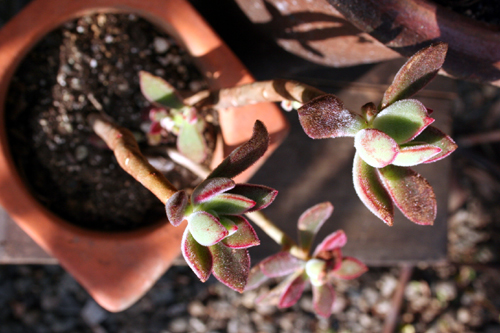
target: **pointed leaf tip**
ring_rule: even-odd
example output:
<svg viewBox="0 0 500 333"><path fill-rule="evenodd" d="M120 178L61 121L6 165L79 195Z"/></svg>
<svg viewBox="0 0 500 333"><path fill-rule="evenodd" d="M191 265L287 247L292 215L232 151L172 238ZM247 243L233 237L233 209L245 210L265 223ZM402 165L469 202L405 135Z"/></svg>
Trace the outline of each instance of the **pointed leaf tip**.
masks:
<svg viewBox="0 0 500 333"><path fill-rule="evenodd" d="M248 212L258 211L267 207L273 202L277 195L278 191L269 187L260 185L248 184L237 184L234 188L229 191L229 193L241 195L256 202L255 206L251 208Z"/></svg>
<svg viewBox="0 0 500 333"><path fill-rule="evenodd" d="M430 163L438 161L446 157L456 150L458 146L457 145L452 138L433 126L428 126L425 130L416 137L414 141L424 142L430 145L438 147L441 149L441 152L431 157L423 163Z"/></svg>
<svg viewBox="0 0 500 333"><path fill-rule="evenodd" d="M217 167L207 178L224 177L229 178L233 178L245 170L253 164L261 157L264 155L269 145L269 135L265 126L261 121L257 120L254 125L252 137L249 140L238 147L227 157Z"/></svg>
<svg viewBox="0 0 500 333"><path fill-rule="evenodd" d="M222 241L227 247L236 249L243 248L248 248L254 246L260 245L260 241L254 229L248 221L244 218L240 216L228 216L224 218L231 219L238 229L234 234L228 236Z"/></svg>
<svg viewBox="0 0 500 333"><path fill-rule="evenodd" d="M167 217L171 224L176 227L184 220L184 215L189 201L188 196L185 191L182 190L177 192L167 201L166 206L166 211Z"/></svg>
<svg viewBox="0 0 500 333"><path fill-rule="evenodd" d="M308 253L316 234L323 225L326 220L330 217L334 209L333 205L329 202L325 202L316 205L306 210L299 218L298 223L299 237L300 247Z"/></svg>
<svg viewBox="0 0 500 333"><path fill-rule="evenodd" d="M349 257L345 257L342 262L339 268L331 273L331 275L339 278L348 280L356 278L360 276L368 270L367 266L359 260L355 258Z"/></svg>
<svg viewBox="0 0 500 333"><path fill-rule="evenodd" d="M223 193L235 187L235 183L232 179L228 178L220 177L215 178L211 178L205 180L196 187L193 192L191 198L193 204L199 204L208 201L212 198L219 194Z"/></svg>
<svg viewBox="0 0 500 333"><path fill-rule="evenodd" d="M440 153L442 149L436 146L430 145L423 143L414 143L412 140L412 144L401 147L400 151L392 163L393 165L400 166L412 166L420 164L430 159Z"/></svg>

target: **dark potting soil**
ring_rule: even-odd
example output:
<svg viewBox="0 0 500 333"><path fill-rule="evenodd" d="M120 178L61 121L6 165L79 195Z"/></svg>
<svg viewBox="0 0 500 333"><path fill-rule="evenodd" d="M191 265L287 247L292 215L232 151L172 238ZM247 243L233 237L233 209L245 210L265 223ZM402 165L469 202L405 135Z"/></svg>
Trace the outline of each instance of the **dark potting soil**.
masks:
<svg viewBox="0 0 500 333"><path fill-rule="evenodd" d="M11 150L20 173L38 200L58 215L82 227L100 230L128 230L153 223L165 215L164 206L158 199L119 167L113 154L93 132L86 122L87 114L101 110L111 116L118 124L131 130L137 137L143 152L157 154L151 157L178 189L196 185L197 177L168 159L165 154L165 149L148 147L144 129L147 125L147 109L149 105L140 92L138 71L146 70L166 79L179 90L198 91L207 86L186 52L170 37L146 21L133 15L98 14L84 17L65 24L45 37L26 57L18 69L11 84L6 105L6 119ZM205 133L210 145L213 149L216 124L211 124ZM175 145L175 137L168 136L165 144ZM211 113L206 120L214 122L215 117Z"/></svg>
<svg viewBox="0 0 500 333"><path fill-rule="evenodd" d="M474 19L480 21L500 27L500 1L496 0L434 0L435 2L453 10L454 11Z"/></svg>

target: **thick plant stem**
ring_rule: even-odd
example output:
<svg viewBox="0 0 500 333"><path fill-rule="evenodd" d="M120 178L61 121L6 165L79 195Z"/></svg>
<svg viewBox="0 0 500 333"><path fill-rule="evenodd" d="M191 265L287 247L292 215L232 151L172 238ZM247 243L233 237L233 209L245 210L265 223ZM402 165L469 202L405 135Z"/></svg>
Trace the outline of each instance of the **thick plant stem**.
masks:
<svg viewBox="0 0 500 333"><path fill-rule="evenodd" d="M295 81L289 80L277 79L275 80L256 82L230 88L226 88L211 92L209 91L202 91L184 100L184 103L201 108L205 108L222 109L232 107L236 107L263 102L278 102L287 100L305 103L326 93L320 90L305 84Z"/></svg>
<svg viewBox="0 0 500 333"><path fill-rule="evenodd" d="M165 203L177 190L166 178L163 174L154 168L141 153L136 140L131 132L127 129L118 126L104 116L97 114L92 114L88 116L88 121L96 134L100 136L114 153L117 160L122 169L128 173L154 194L161 202Z"/></svg>

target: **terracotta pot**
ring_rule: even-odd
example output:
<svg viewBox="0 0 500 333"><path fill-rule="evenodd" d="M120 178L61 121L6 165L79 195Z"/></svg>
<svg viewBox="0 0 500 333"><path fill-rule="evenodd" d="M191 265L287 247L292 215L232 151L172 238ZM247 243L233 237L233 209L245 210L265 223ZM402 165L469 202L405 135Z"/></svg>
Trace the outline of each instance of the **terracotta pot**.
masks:
<svg viewBox="0 0 500 333"><path fill-rule="evenodd" d="M15 167L10 153L5 130L4 106L10 80L23 57L43 36L64 22L83 15L96 12L120 12L135 13L161 28L178 40L193 57L200 70L206 77L212 89L250 82L254 80L241 63L191 6L186 0L74 0L70 1L50 0L34 0L19 14L0 30L0 203L25 232L29 234L43 249L58 259L61 265L74 276L101 306L110 311L120 311L126 309L141 297L165 271L179 254L182 228L173 228L166 219L151 227L132 232L108 233L84 230L69 223L56 216L41 205L29 192ZM221 111L220 116L225 154L250 137L254 121L258 118L265 123L271 135L271 147L268 156L284 138L287 132L288 124L275 104L261 104L257 106ZM260 166L256 165L235 180L246 181ZM223 156L220 152L213 163L218 163Z"/></svg>

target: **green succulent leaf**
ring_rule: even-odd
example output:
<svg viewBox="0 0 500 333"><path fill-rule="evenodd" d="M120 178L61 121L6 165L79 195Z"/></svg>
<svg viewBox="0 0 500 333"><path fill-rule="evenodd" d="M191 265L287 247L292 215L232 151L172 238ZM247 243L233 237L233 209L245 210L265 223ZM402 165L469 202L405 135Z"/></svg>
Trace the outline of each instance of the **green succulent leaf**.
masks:
<svg viewBox="0 0 500 333"><path fill-rule="evenodd" d="M235 194L229 193L223 193L213 197L208 201L200 205L201 210L208 211L213 211L220 215L239 215L247 212L256 205L255 201L249 199L243 196Z"/></svg>
<svg viewBox="0 0 500 333"><path fill-rule="evenodd" d="M173 226L177 227L184 219L185 212L189 202L188 196L185 191L182 190L175 193L169 199L166 204L166 212L168 219Z"/></svg>
<svg viewBox="0 0 500 333"><path fill-rule="evenodd" d="M220 177L215 178L210 178L205 180L196 187L193 192L191 196L191 200L193 204L198 204L209 201L209 200L218 195L234 188L236 184L232 179L228 178Z"/></svg>
<svg viewBox="0 0 500 333"><path fill-rule="evenodd" d="M221 243L219 243L209 247L209 249L213 259L213 266L212 270L215 277L221 282L232 289L241 293L244 291L248 278L250 270L250 256L247 249L233 249L228 247Z"/></svg>
<svg viewBox="0 0 500 333"><path fill-rule="evenodd" d="M211 274L212 266L212 256L208 248L199 244L190 233L188 228L186 228L183 235L182 243L181 247L181 251L187 263L193 271L202 282L205 282Z"/></svg>
<svg viewBox="0 0 500 333"><path fill-rule="evenodd" d="M347 237L344 231L342 230L337 230L326 237L316 248L313 254L313 257L316 257L319 253L324 252L332 251L339 248L343 247L347 242Z"/></svg>
<svg viewBox="0 0 500 333"><path fill-rule="evenodd" d="M412 166L420 164L428 160L442 151L439 147L426 144L419 143L412 141L412 143L404 146L400 147L400 151L392 163L393 165L400 166Z"/></svg>
<svg viewBox="0 0 500 333"><path fill-rule="evenodd" d="M304 252L309 252L310 249L315 236L318 231L322 226L326 220L330 217L334 209L333 205L329 202L323 202L312 207L308 209L300 216L298 221L299 241L300 247L306 251Z"/></svg>
<svg viewBox="0 0 500 333"><path fill-rule="evenodd" d="M430 163L435 162L444 158L451 154L451 153L457 149L456 143L447 135L438 129L432 126L429 126L421 133L415 138L415 141L424 142L430 145L438 147L442 150L440 153L433 156L423 163Z"/></svg>
<svg viewBox="0 0 500 333"><path fill-rule="evenodd" d="M245 287L245 291L247 291L255 289L262 285L263 283L269 279L262 271L260 265L261 264L254 266L250 271L250 272L247 283Z"/></svg>
<svg viewBox="0 0 500 333"><path fill-rule="evenodd" d="M292 279L290 281L285 287L281 296L278 303L278 308L286 308L294 305L300 298L304 290L307 280L307 275L303 270L292 275Z"/></svg>
<svg viewBox="0 0 500 333"><path fill-rule="evenodd" d="M206 160L207 154L207 145L203 133L196 124L192 124L186 121L185 120L180 128L176 143L178 151L185 156L191 160L196 163L201 163Z"/></svg>
<svg viewBox="0 0 500 333"><path fill-rule="evenodd" d="M325 95L315 98L298 109L299 120L306 134L313 139L334 138L336 137L353 136L360 130L367 126L366 122L361 116L346 109L340 99L333 95Z"/></svg>
<svg viewBox="0 0 500 333"><path fill-rule="evenodd" d="M357 278L368 270L367 266L357 259L350 257L345 257L342 262L339 268L331 273L332 276L343 279L348 280Z"/></svg>
<svg viewBox="0 0 500 333"><path fill-rule="evenodd" d="M418 135L429 125L435 120L429 117L427 110L423 104L416 100L408 99L395 102L390 106L380 112L375 118L373 122L373 127L385 133L394 139L399 144L405 143L413 139Z"/></svg>
<svg viewBox="0 0 500 333"><path fill-rule="evenodd" d="M313 258L313 259L308 260L305 266L305 270L309 278L312 285L315 286L319 286L323 285L326 281L326 270L327 264L324 260L318 259Z"/></svg>
<svg viewBox="0 0 500 333"><path fill-rule="evenodd" d="M244 171L258 160L266 151L269 145L269 136L267 130L261 121L257 120L254 125L252 137L248 141L237 148L227 157L224 160L207 178L221 177L232 178Z"/></svg>
<svg viewBox="0 0 500 333"><path fill-rule="evenodd" d="M142 92L146 99L153 103L157 103L166 107L176 109L180 108L184 105L180 97L175 88L162 78L155 76L150 73L144 71L140 71L139 74L140 87Z"/></svg>
<svg viewBox="0 0 500 333"><path fill-rule="evenodd" d="M410 168L401 167L390 165L381 169L377 169L379 173L382 182L396 205L409 220L417 224L426 225L432 225L436 217L437 204L434 192L430 184L421 176Z"/></svg>
<svg viewBox="0 0 500 333"><path fill-rule="evenodd" d="M292 273L298 270L302 269L305 263L301 260L292 255L289 252L283 251L275 254L263 260L260 264L262 272L268 277L272 278L284 276Z"/></svg>
<svg viewBox="0 0 500 333"><path fill-rule="evenodd" d="M234 188L229 191L229 193L241 195L252 200L256 202L255 206L247 212L251 212L263 209L269 206L274 200L278 193L278 191L269 187L260 185L248 184L237 184Z"/></svg>
<svg viewBox="0 0 500 333"><path fill-rule="evenodd" d="M391 197L383 185L375 168L372 167L362 160L357 152L354 158L353 173L353 181L355 190L358 196L368 209L376 216L384 221L387 225L392 226L393 224L394 209Z"/></svg>
<svg viewBox="0 0 500 333"><path fill-rule="evenodd" d="M228 230L228 234L224 240L223 241L238 231L238 227L234 221L228 216L221 216L219 220L220 223Z"/></svg>
<svg viewBox="0 0 500 333"><path fill-rule="evenodd" d="M229 234L228 230L221 224L217 218L210 214L204 211L199 211L189 215L188 220L188 227L194 239L199 243L204 246L210 246L215 244L219 242Z"/></svg>
<svg viewBox="0 0 500 333"><path fill-rule="evenodd" d="M379 130L370 128L368 129L364 129L358 132L355 137L354 144L358 154L369 165L376 168L380 168L388 165L392 163L396 157L399 151L399 147L396 141L388 135Z"/></svg>
<svg viewBox="0 0 500 333"><path fill-rule="evenodd" d="M234 249L243 248L248 248L254 246L260 245L260 241L254 229L246 219L240 216L228 216L224 219L231 219L237 228L238 231L222 240L223 244L224 244L230 248L236 248Z"/></svg>
<svg viewBox="0 0 500 333"><path fill-rule="evenodd" d="M436 43L419 51L411 57L399 71L396 75L391 85L386 91L381 102L381 110L395 102L410 97L429 83L437 74L444 62L448 48L447 43Z"/></svg>
<svg viewBox="0 0 500 333"><path fill-rule="evenodd" d="M330 284L325 284L317 286L313 284L312 288L313 298L313 306L316 313L320 316L327 318L331 315L333 306L335 299L335 292Z"/></svg>

